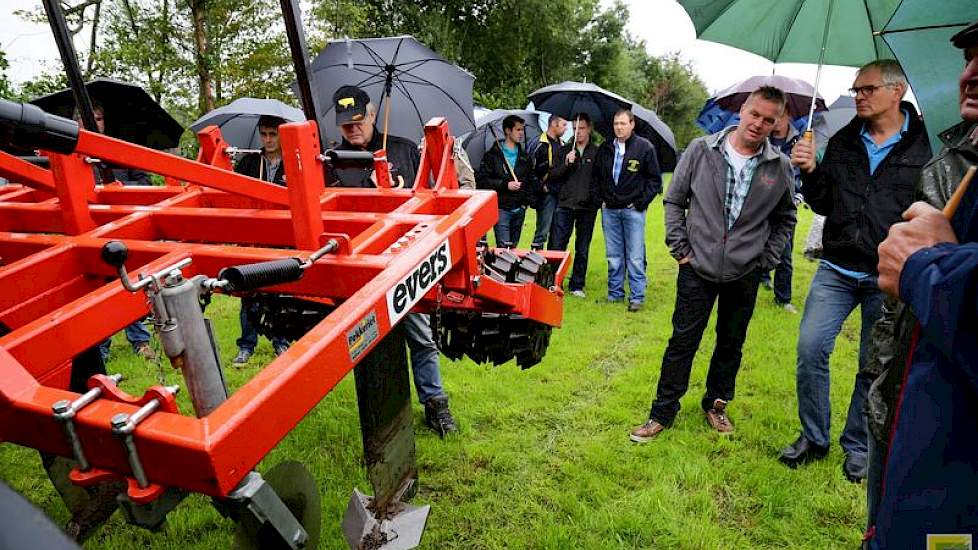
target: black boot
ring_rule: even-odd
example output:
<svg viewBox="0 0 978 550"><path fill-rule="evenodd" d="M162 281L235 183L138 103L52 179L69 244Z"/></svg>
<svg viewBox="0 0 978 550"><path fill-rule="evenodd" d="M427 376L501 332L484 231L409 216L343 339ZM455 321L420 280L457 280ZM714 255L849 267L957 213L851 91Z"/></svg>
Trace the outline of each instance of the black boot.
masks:
<svg viewBox="0 0 978 550"><path fill-rule="evenodd" d="M456 432L458 428L449 408L447 397L442 396L440 397L434 397L425 402L425 424L435 431L442 437L449 433Z"/></svg>

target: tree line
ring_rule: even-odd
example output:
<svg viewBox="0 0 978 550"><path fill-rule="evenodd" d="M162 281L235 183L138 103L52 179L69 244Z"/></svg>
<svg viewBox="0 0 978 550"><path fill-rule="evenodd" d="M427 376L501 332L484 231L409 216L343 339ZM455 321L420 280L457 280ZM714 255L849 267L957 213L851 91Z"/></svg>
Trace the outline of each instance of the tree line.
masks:
<svg viewBox="0 0 978 550"><path fill-rule="evenodd" d="M677 53L658 58L647 53L644 43L627 33L628 10L620 1L603 8L598 0L434 0L416 3L387 0L307 0L302 5L311 60L331 39L411 34L437 52L475 75L474 94L476 102L490 108L518 108L526 104L528 94L537 88L565 80L587 80L655 110L674 131L680 148L701 133L693 121L708 95L704 85ZM269 0L61 0L72 34L90 39L87 47L78 51L85 77L108 76L140 84L182 122L189 123L207 111L243 96L277 98L294 105L298 102L288 87L294 77L278 1ZM40 76L17 87L4 76L7 64L0 44L0 96L27 100L67 86L60 62L54 59ZM42 10L18 15L46 22Z"/></svg>

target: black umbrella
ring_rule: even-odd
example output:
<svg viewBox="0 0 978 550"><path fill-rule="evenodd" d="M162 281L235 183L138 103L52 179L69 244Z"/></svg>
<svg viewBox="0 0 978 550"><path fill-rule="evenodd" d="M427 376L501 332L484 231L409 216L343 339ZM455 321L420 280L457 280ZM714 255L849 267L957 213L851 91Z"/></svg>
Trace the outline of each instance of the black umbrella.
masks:
<svg viewBox="0 0 978 550"><path fill-rule="evenodd" d="M331 41L327 46L312 62L310 80L320 108L319 116L320 132L327 136L326 143L338 143L341 137L335 123L333 96L337 89L346 85L356 85L365 91L378 108L377 126L384 132L386 110L389 104L389 116L386 127L389 134L417 141L421 140L424 125L433 117L445 117L453 134L460 135L474 129L472 94L473 76L445 59L410 36Z"/></svg>
<svg viewBox="0 0 978 550"><path fill-rule="evenodd" d="M493 146L497 139L503 139L502 122L508 115L516 115L523 119L525 123L524 138L534 135L539 135L543 131L539 120L540 112L525 110L515 110L495 109L476 120L476 130L459 137L473 168L477 170L485 153Z"/></svg>
<svg viewBox="0 0 978 550"><path fill-rule="evenodd" d="M235 147L242 149L259 149L262 144L257 127L258 118L263 115L269 115L278 117L288 122L300 122L305 120L305 115L301 110L274 99L259 99L246 97L237 99L229 104L211 111L201 117L190 125L190 129L195 133L210 125L215 125L219 127L225 141Z"/></svg>
<svg viewBox="0 0 978 550"><path fill-rule="evenodd" d="M611 122L616 112L621 109L630 109L633 102L591 83L586 83L571 81L567 81L539 89L529 95L535 109L551 113L570 120L579 113L587 113L593 123L599 124L605 121Z"/></svg>
<svg viewBox="0 0 978 550"><path fill-rule="evenodd" d="M822 141L820 145L824 145L828 138L832 136L851 121L856 115L855 99L848 95L842 95L828 107L828 111L823 113L823 117L825 124L826 141Z"/></svg>
<svg viewBox="0 0 978 550"><path fill-rule="evenodd" d="M177 147L184 128L140 87L136 85L108 78L98 78L86 83L86 87L93 101L103 106L105 118L105 134L123 140L156 149L165 149ZM71 89L65 89L30 101L49 113L72 119L75 103Z"/></svg>
<svg viewBox="0 0 978 550"><path fill-rule="evenodd" d="M638 104L633 104L631 110L635 118L635 133L649 140L655 148L660 170L664 172L670 172L675 169L677 162L677 149L674 135L670 127L663 122L654 111L645 108ZM595 129L606 139L615 139L611 121L601 121L595 125Z"/></svg>

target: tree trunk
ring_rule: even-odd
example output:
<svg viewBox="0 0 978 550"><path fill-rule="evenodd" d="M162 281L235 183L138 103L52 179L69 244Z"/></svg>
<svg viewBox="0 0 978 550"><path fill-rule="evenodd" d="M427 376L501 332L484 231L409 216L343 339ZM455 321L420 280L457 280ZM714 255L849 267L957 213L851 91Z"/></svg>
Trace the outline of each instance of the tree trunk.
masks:
<svg viewBox="0 0 978 550"><path fill-rule="evenodd" d="M190 0L188 3L190 7L192 17L195 49L195 61L199 84L199 93L198 108L201 114L214 109L215 103L211 73L208 61L209 55L209 44L205 26L206 22L206 0Z"/></svg>
<svg viewBox="0 0 978 550"><path fill-rule="evenodd" d="M87 62L86 79L91 77L94 67L97 44L97 29L99 24L100 16L101 2L95 3L95 10L92 22L90 41L90 48Z"/></svg>

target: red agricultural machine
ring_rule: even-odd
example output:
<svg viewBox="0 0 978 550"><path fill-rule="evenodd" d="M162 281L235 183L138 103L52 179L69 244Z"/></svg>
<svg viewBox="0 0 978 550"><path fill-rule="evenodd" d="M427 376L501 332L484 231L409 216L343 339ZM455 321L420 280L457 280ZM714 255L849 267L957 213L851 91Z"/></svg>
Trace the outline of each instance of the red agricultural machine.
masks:
<svg viewBox="0 0 978 550"><path fill-rule="evenodd" d="M320 503L314 479L303 466L290 461L259 475L256 466L347 373L354 370L367 471L375 496L353 495L342 527L354 548L410 548L420 540L428 510L403 503L414 493L417 477L406 357L398 323L408 311L430 312L444 353L454 359L466 355L480 362L516 360L524 368L539 362L562 315L561 281L567 268L567 254L484 249L478 243L497 219L495 196L488 192L459 190L451 154L454 140L445 122L434 118L426 127L419 177L410 190L384 187L384 155L353 158L322 151L315 119L280 127L287 189L233 173L220 132L212 127L199 134L201 153L196 162L108 137L29 105L0 100L0 141L39 150L49 168L0 152L0 176L10 181L0 191L0 441L38 449L63 479L59 492L87 500L108 486L131 523L155 529L189 492L207 494L223 514L238 523L235 541L240 548L314 548L318 541ZM272 305L262 323L265 332L287 331L297 342L244 385L229 394L205 306L214 293L238 295L260 292ZM136 397L117 388L118 377L100 373L86 358L98 343L149 313L165 354L183 377L184 385L150 387ZM372 162L382 186L376 189L324 188L324 170L340 163ZM142 170L165 178L166 186L96 185L97 162ZM304 49L292 0L282 1L294 57ZM65 63L81 106L88 104L72 50ZM175 393L188 391L194 415L178 410ZM302 87L305 57L295 62Z"/></svg>

